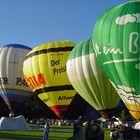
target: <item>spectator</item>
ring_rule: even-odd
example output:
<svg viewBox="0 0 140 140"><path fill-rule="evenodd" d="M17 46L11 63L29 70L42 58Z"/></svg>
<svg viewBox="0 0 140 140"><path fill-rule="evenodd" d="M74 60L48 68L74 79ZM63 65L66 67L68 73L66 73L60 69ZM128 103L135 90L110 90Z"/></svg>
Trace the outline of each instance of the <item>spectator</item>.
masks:
<svg viewBox="0 0 140 140"><path fill-rule="evenodd" d="M104 140L104 131L101 127L97 122L92 121L88 123L86 130L86 140Z"/></svg>
<svg viewBox="0 0 140 140"><path fill-rule="evenodd" d="M38 121L37 119L36 126L38 130L40 126L40 124L39 119Z"/></svg>
<svg viewBox="0 0 140 140"><path fill-rule="evenodd" d="M81 121L77 120L75 121L73 127L74 125L73 134L73 135L77 134L80 130L82 126Z"/></svg>
<svg viewBox="0 0 140 140"><path fill-rule="evenodd" d="M88 122L87 125L85 133L86 139L86 140L90 140L91 135L92 131L91 132L92 129L91 122Z"/></svg>
<svg viewBox="0 0 140 140"><path fill-rule="evenodd" d="M9 116L10 117L14 117L15 115L13 111L10 111Z"/></svg>
<svg viewBox="0 0 140 140"><path fill-rule="evenodd" d="M49 126L49 121L47 119L44 126L44 139L42 140L48 140L48 136L50 125Z"/></svg>

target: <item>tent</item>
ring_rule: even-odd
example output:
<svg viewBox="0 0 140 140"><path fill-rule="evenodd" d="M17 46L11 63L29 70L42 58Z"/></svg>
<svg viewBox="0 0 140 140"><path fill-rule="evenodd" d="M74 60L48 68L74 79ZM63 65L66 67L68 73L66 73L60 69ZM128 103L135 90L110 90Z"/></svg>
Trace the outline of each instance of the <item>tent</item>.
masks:
<svg viewBox="0 0 140 140"><path fill-rule="evenodd" d="M1 117L0 122L0 130L31 130L31 129L28 125L23 115L19 115L21 116L13 117Z"/></svg>

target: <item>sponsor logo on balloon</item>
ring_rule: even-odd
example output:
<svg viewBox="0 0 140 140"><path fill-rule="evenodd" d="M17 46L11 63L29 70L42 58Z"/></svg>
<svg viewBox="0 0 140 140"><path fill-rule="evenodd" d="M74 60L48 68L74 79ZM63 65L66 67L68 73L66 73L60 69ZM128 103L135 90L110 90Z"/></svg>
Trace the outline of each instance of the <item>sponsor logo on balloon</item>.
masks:
<svg viewBox="0 0 140 140"><path fill-rule="evenodd" d="M52 66L59 65L60 64L60 60L56 60L55 62L55 60L51 60L51 64Z"/></svg>
<svg viewBox="0 0 140 140"><path fill-rule="evenodd" d="M109 43L108 46L103 46L102 52L100 49L101 48L96 41L95 46L95 54L98 55L102 54L102 53L106 55L109 54L123 54L123 50L122 50L119 48L111 48L111 46Z"/></svg>
<svg viewBox="0 0 140 140"><path fill-rule="evenodd" d="M39 73L39 75L38 73L36 77L35 75L29 77L25 77L27 78L25 79L32 90L33 90L37 87L41 86L42 84L45 85L46 85L46 80L45 82L44 74L43 73Z"/></svg>
<svg viewBox="0 0 140 140"><path fill-rule="evenodd" d="M135 67L135 68L140 70L140 64L136 64Z"/></svg>
<svg viewBox="0 0 140 140"><path fill-rule="evenodd" d="M63 68L62 66L59 68L53 68L53 73L54 75L59 74L60 74L66 71L66 64ZM60 65L60 60L51 60L51 65L52 67Z"/></svg>
<svg viewBox="0 0 140 140"><path fill-rule="evenodd" d="M5 84L3 85L9 84L8 78L6 77L0 77L0 84Z"/></svg>
<svg viewBox="0 0 140 140"><path fill-rule="evenodd" d="M42 101L47 102L51 101L50 100L50 98L48 97L43 99L42 100Z"/></svg>
<svg viewBox="0 0 140 140"><path fill-rule="evenodd" d="M73 96L60 96L59 95L58 100L72 100L73 98Z"/></svg>
<svg viewBox="0 0 140 140"><path fill-rule="evenodd" d="M136 14L128 14L121 16L117 17L115 21L116 24L120 25L124 25L128 23L134 23L135 22L140 23L140 14L138 13Z"/></svg>
<svg viewBox="0 0 140 140"><path fill-rule="evenodd" d="M131 32L128 39L129 44L128 47L127 46L125 50L122 50L120 49L124 47L118 48L120 47L114 48L109 44L105 46L101 47L99 45L97 42L95 42L94 47L96 55L97 56L101 54L108 55L112 54L113 55L117 55L119 56L118 59L106 61L102 64L104 65L114 63L129 62L140 61L140 58L134 58L132 57L134 56L130 56L133 58L128 58L119 59L120 55L123 55L124 51L128 53L129 54L138 54L139 52L139 33L137 32ZM137 65L136 68L138 68Z"/></svg>
<svg viewBox="0 0 140 140"><path fill-rule="evenodd" d="M26 81L24 81L26 80L20 77L17 77L16 80L16 85L20 86L24 86L28 87L28 85ZM0 77L0 84L3 85L9 85L9 79L6 77Z"/></svg>
<svg viewBox="0 0 140 140"><path fill-rule="evenodd" d="M20 86L24 86L28 87L28 85L26 81L25 80L25 79L20 78L22 77L18 77L16 81L16 85Z"/></svg>

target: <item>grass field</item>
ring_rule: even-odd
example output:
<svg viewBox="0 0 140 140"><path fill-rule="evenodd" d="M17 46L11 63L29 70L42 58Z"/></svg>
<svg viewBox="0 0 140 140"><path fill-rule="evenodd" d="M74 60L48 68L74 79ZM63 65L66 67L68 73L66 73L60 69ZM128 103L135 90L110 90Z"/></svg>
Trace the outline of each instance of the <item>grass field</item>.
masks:
<svg viewBox="0 0 140 140"><path fill-rule="evenodd" d="M42 125L38 131L35 127L35 126L32 125L32 130L28 131L2 131L1 129L0 134L0 140L43 140L43 127ZM72 134L73 129L70 127L51 127L50 130L49 135L49 139L47 140L66 140L73 135ZM109 140L109 130L105 129L105 140Z"/></svg>

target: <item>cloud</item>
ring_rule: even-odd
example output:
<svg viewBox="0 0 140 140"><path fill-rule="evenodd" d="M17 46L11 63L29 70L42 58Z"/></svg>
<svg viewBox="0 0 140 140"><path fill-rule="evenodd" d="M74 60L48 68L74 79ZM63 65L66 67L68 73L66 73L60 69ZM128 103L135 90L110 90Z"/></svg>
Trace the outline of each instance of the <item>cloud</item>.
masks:
<svg viewBox="0 0 140 140"><path fill-rule="evenodd" d="M116 23L116 24L120 25L124 25L128 23L140 22L140 14L127 14L120 17L117 17L115 21Z"/></svg>

